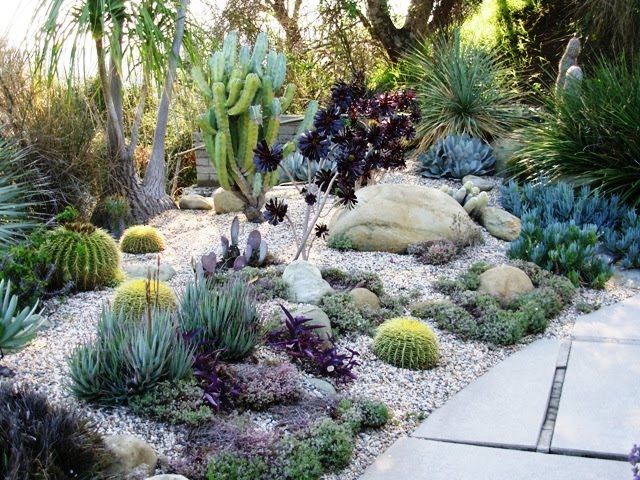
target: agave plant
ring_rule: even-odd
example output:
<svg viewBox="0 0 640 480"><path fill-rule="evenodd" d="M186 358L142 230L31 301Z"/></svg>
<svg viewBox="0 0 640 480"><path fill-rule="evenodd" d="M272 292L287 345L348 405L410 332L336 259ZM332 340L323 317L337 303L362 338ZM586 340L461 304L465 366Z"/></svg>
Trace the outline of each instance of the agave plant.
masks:
<svg viewBox="0 0 640 480"><path fill-rule="evenodd" d="M268 254L268 246L258 230L253 230L249 234L244 252L241 252L239 246L239 220L237 215L232 222L230 233L230 240L225 236L221 236L221 258L218 262L218 256L213 252L202 256L200 261L196 266L196 272L206 275L211 275L220 269L227 269L232 268L236 271L248 266L257 267L264 265Z"/></svg>
<svg viewBox="0 0 640 480"><path fill-rule="evenodd" d="M32 205L31 199L33 195L33 185L25 181L23 175L18 172L16 167L21 164L24 159L24 151L17 148L4 140L0 139L0 247L12 244L34 226L29 210Z"/></svg>
<svg viewBox="0 0 640 480"><path fill-rule="evenodd" d="M445 177L462 178L467 175L484 175L492 173L496 160L491 146L484 142L467 134L461 135L449 135L436 141L426 154L419 155L418 159L420 163L418 167L419 172L423 177L440 178Z"/></svg>
<svg viewBox="0 0 640 480"><path fill-rule="evenodd" d="M26 307L22 311L18 311L18 295L11 295L11 282L6 282L3 279L0 283L0 299L2 302L0 305L0 355L4 352L13 352L23 347L29 342L35 338L38 330L44 322L44 318L37 312L37 302L32 308Z"/></svg>

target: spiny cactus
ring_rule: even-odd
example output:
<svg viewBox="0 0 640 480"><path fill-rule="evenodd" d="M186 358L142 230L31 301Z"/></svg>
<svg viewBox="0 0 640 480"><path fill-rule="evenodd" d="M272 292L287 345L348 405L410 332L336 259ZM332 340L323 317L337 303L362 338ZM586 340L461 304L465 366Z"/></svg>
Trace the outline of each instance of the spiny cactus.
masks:
<svg viewBox="0 0 640 480"><path fill-rule="evenodd" d="M425 369L434 367L437 363L439 358L439 351L438 340L435 334L429 327L418 320L408 317L398 317L384 322L378 329L373 344L373 351L380 359L390 364L401 368L416 369Z"/></svg>
<svg viewBox="0 0 640 480"><path fill-rule="evenodd" d="M236 194L245 204L245 213L250 221L262 221L260 210L265 203L265 193L278 182L277 164L259 173L254 164L254 151L259 144L264 144L268 147L274 146L279 131L281 115L291 106L295 91L294 84L284 85L286 73L286 56L268 48L268 35L262 31L258 36L252 50L246 45L238 46L238 32L232 32L225 37L222 48L214 53L209 60L209 69L205 72L198 68L192 70L193 81L209 103L209 109L197 120L202 132L206 150L215 168L221 187ZM311 102L299 130L300 134L310 128L317 109L317 102ZM294 142L290 142L277 154L286 156L295 150Z"/></svg>
<svg viewBox="0 0 640 480"><path fill-rule="evenodd" d="M264 265L268 255L268 245L262 238L259 230L253 230L249 234L244 252L241 253L239 246L239 220L237 216L233 219L230 231L230 239L225 236L221 236L221 260L218 262L215 252L204 255L195 267L197 273L201 273L205 275L210 275L216 272L216 270L233 268L236 271L248 266L257 267Z"/></svg>
<svg viewBox="0 0 640 480"><path fill-rule="evenodd" d="M165 247L165 240L161 233L155 228L151 226L141 225L137 225L126 229L120 241L120 247L123 252L135 254L152 253L163 251Z"/></svg>
<svg viewBox="0 0 640 480"><path fill-rule="evenodd" d="M562 57L559 63L558 74L556 81L556 94L559 95L570 89L583 78L583 74L582 70L578 65L578 57L581 51L581 43L578 37L572 37L569 41Z"/></svg>
<svg viewBox="0 0 640 480"><path fill-rule="evenodd" d="M158 310L172 310L176 308L177 304L177 298L171 287L166 283L152 279L135 279L125 282L116 289L112 302L114 312L120 312L129 317L135 319L142 318L143 314L150 308L154 308Z"/></svg>
<svg viewBox="0 0 640 480"><path fill-rule="evenodd" d="M441 191L445 192L454 198L457 202L461 204L467 213L471 216L475 218L479 217L482 211L488 204L489 198L487 192L481 192L479 188L474 186L472 182L468 180L462 187L457 190L445 185L441 187Z"/></svg>
<svg viewBox="0 0 640 480"><path fill-rule="evenodd" d="M52 281L55 287L60 287L71 282L77 290L85 291L104 286L117 281L121 274L120 269L120 252L117 244L107 232L90 224L82 223L70 223L51 231L47 232L42 248L45 255L50 258L55 268Z"/></svg>
<svg viewBox="0 0 640 480"><path fill-rule="evenodd" d="M448 177L461 178L468 175L485 175L493 172L496 159L491 146L484 142L467 134L461 135L451 135L438 139L426 154L418 155L419 164L418 169L420 174L425 177L436 178Z"/></svg>

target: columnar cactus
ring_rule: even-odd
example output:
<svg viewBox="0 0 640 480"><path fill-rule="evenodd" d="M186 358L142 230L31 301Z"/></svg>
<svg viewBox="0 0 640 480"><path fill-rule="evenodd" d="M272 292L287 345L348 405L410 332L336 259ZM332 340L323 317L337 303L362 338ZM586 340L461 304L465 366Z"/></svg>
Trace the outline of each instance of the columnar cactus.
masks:
<svg viewBox="0 0 640 480"><path fill-rule="evenodd" d="M238 36L235 31L226 36L221 50L216 51L209 60L209 68L207 72L195 67L192 72L195 84L207 99L210 108L197 120L202 132L206 150L215 168L221 187L232 192L244 202L247 218L253 222L263 219L260 211L265 201L265 193L278 182L277 165L266 171L257 171L253 161L254 151L260 143L270 147L275 144L279 130L281 116L291 105L296 90L293 84L284 85L286 73L286 56L268 48L268 38L265 32L259 34L252 50L246 45L238 46ZM317 102L311 102L299 133L310 128L317 108ZM294 142L288 142L282 150L276 149L279 155L288 155L295 150Z"/></svg>
<svg viewBox="0 0 640 480"><path fill-rule="evenodd" d="M461 188L457 190L445 185L441 187L441 190L454 198L465 210L470 216L477 218L485 207L487 206L489 198L486 192L481 192L479 188L474 186L472 182L468 181Z"/></svg>
<svg viewBox="0 0 640 480"><path fill-rule="evenodd" d="M578 65L578 57L581 51L581 42L577 37L573 37L569 41L562 57L559 63L558 74L556 81L556 94L559 95L568 90L583 78L583 74L582 70Z"/></svg>

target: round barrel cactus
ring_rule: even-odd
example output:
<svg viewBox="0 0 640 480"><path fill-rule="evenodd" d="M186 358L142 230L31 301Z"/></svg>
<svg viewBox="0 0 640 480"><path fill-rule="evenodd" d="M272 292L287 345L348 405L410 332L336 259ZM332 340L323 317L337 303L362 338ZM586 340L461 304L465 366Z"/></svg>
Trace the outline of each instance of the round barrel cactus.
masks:
<svg viewBox="0 0 640 480"><path fill-rule="evenodd" d="M121 285L116 289L112 302L114 311L123 313L123 314L132 318L138 318L142 316L146 310L148 306L154 307L160 310L172 310L176 308L177 304L177 298L172 288L164 282L145 279L134 279L126 282Z"/></svg>
<svg viewBox="0 0 640 480"><path fill-rule="evenodd" d="M378 329L373 344L374 353L382 360L392 365L402 368L419 370L431 368L437 364L439 357L439 351L438 340L434 332L426 325L418 320L407 317L400 317L385 321Z"/></svg>
<svg viewBox="0 0 640 480"><path fill-rule="evenodd" d="M86 223L70 223L51 231L47 232L45 240L42 246L43 252L52 262L55 268L52 280L54 286L60 287L71 282L75 289L82 291L92 290L116 282L121 275L120 266L121 255L118 246L112 237L105 231Z"/></svg>
<svg viewBox="0 0 640 480"><path fill-rule="evenodd" d="M126 229L120 241L120 247L123 252L127 253L136 254L153 253L162 251L165 247L165 240L161 233L155 228L151 226L141 225L137 225Z"/></svg>

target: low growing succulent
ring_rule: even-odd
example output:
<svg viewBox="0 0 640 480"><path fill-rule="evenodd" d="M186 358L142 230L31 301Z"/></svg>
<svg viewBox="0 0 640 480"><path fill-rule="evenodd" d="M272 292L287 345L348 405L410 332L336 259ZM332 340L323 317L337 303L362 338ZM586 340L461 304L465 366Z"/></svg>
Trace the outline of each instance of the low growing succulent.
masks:
<svg viewBox="0 0 640 480"><path fill-rule="evenodd" d="M219 360L220 351L205 351L197 354L193 364L193 373L196 379L198 380L203 391L202 399L212 408L217 411L230 409L234 406L236 398L239 394L239 385L226 368Z"/></svg>
<svg viewBox="0 0 640 480"><path fill-rule="evenodd" d="M416 369L427 369L436 366L439 358L439 351L438 340L435 334L428 326L416 319L405 317L399 317L384 322L378 329L373 344L373 351L382 360L390 364L401 368Z"/></svg>
<svg viewBox="0 0 640 480"><path fill-rule="evenodd" d="M598 240L597 227L593 225L585 225L580 227L572 223L553 223L542 226L539 218L534 212L523 215L521 233L519 238L511 244L508 254L510 258L521 259L534 262L545 269L558 274L566 275L574 285L585 284L593 288L603 288L605 283L612 275L612 270L601 257L597 255L596 249Z"/></svg>
<svg viewBox="0 0 640 480"><path fill-rule="evenodd" d="M439 240L433 240L410 245L407 250L407 253L413 255L422 263L433 265L441 265L446 264L453 260L459 253L459 247L453 242L446 239L441 239Z"/></svg>
<svg viewBox="0 0 640 480"><path fill-rule="evenodd" d="M36 337L37 332L44 323L44 319L39 312L37 303L31 307L26 307L21 310L18 307L18 297L12 294L11 281L0 280L0 360L4 353L12 352L20 349Z"/></svg>
<svg viewBox="0 0 640 480"><path fill-rule="evenodd" d="M73 395L81 399L106 405L125 402L129 397L147 392L163 381L176 381L188 377L194 360L193 350L179 335L171 315L165 311L150 311L145 321L133 322L122 313L107 308L102 311L98 324L96 339L76 348L69 359L70 389Z"/></svg>
<svg viewBox="0 0 640 480"><path fill-rule="evenodd" d="M55 267L52 283L54 287L59 288L71 281L75 289L83 291L90 290L114 283L120 276L120 251L112 237L105 231L85 223L70 223L51 231L47 232L45 240L41 248L46 256L50 258Z"/></svg>
<svg viewBox="0 0 640 480"><path fill-rule="evenodd" d="M220 359L234 361L246 358L262 340L262 330L252 290L245 284L235 279L219 286L210 280L201 278L187 285L181 297L178 318L179 328L200 351L220 350Z"/></svg>
<svg viewBox="0 0 640 480"><path fill-rule="evenodd" d="M481 192L479 188L474 186L471 181L465 183L462 187L457 190L445 185L441 187L441 190L454 198L465 210L469 215L475 218L479 217L482 211L488 204L489 198L487 192Z"/></svg>
<svg viewBox="0 0 640 480"><path fill-rule="evenodd" d="M292 403L301 396L300 383L300 378L294 367L287 362L276 366L268 365L239 364L229 366L230 372L237 381L239 386L235 405L258 411L265 410L274 404L285 404Z"/></svg>
<svg viewBox="0 0 640 480"><path fill-rule="evenodd" d="M354 441L351 430L348 426L338 424L331 420L327 419L315 428L310 439L310 443L318 453L320 461L324 468L330 471L335 471L346 467L349 463L353 455L354 447Z"/></svg>
<svg viewBox="0 0 640 480"><path fill-rule="evenodd" d="M165 246L165 240L161 233L154 227L146 225L138 225L127 228L124 232L120 240L120 247L123 252L127 253L136 254L155 253L164 250Z"/></svg>
<svg viewBox="0 0 640 480"><path fill-rule="evenodd" d="M264 265L267 259L268 253L268 246L257 229L250 232L248 237L246 246L243 252L240 251L239 242L239 219L236 215L232 222L230 232L230 239L225 236L221 236L221 256L220 261L214 252L204 255L196 266L196 272L208 276L215 274L218 271L230 269L239 270L248 266L253 267L260 267Z"/></svg>
<svg viewBox="0 0 640 480"><path fill-rule="evenodd" d="M461 135L449 135L436 141L426 153L418 156L419 164L418 169L420 174L425 177L437 178L450 177L460 179L468 175L487 175L493 172L496 159L491 146L479 139L473 138L467 134Z"/></svg>

